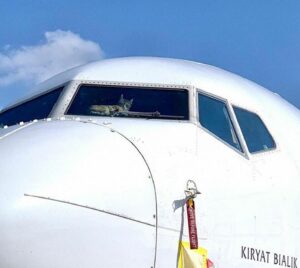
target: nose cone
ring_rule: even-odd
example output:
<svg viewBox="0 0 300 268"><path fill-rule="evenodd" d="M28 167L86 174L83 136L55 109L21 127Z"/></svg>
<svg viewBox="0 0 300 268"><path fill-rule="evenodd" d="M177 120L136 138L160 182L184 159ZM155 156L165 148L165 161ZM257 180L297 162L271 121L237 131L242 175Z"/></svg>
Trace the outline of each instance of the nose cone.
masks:
<svg viewBox="0 0 300 268"><path fill-rule="evenodd" d="M156 204L154 186L149 169L140 154L132 144L119 134L99 125L70 121L37 122L36 123L7 135L0 140L0 238L0 267L28 267L32 268L53 267L152 267L154 262L156 235Z"/></svg>

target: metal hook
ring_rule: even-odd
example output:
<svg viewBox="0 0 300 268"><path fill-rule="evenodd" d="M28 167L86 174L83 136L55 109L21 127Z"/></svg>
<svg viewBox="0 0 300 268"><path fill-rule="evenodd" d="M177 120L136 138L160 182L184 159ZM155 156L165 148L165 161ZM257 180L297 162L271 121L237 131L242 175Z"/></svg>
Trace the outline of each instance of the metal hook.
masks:
<svg viewBox="0 0 300 268"><path fill-rule="evenodd" d="M197 197L198 194L200 194L202 193L198 191L197 186L195 182L196 181L190 180L188 180L186 186L186 188L185 193L187 198L193 198Z"/></svg>

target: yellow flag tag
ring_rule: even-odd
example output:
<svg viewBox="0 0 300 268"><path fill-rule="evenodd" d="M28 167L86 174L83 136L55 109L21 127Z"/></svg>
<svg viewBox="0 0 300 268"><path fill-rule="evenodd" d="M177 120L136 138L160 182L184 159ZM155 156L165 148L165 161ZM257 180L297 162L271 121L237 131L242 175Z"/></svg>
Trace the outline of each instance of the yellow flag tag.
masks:
<svg viewBox="0 0 300 268"><path fill-rule="evenodd" d="M179 244L179 253L178 268L207 268L207 250L203 248L199 247L198 249L190 249L190 243L181 241Z"/></svg>

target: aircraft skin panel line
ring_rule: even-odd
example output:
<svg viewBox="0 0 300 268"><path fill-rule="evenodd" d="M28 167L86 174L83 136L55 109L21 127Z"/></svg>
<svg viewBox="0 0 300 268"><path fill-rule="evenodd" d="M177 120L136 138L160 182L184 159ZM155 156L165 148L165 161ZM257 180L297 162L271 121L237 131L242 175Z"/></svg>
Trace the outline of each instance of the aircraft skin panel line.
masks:
<svg viewBox="0 0 300 268"><path fill-rule="evenodd" d="M92 210L103 213L113 216L119 217L127 220L135 222L153 227L157 227L155 226L157 225L146 222L140 221L140 220L129 217L109 211L104 210L97 208L79 204L68 201L61 200L49 197L45 197L36 195L28 194L25 193L24 196L28 197L37 198L45 200L57 202L70 205L79 207Z"/></svg>

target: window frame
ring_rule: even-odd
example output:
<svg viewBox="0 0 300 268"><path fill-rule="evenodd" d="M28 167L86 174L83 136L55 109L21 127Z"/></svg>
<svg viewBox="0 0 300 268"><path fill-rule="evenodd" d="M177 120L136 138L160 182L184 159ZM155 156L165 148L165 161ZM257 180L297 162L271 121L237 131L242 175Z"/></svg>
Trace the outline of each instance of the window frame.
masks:
<svg viewBox="0 0 300 268"><path fill-rule="evenodd" d="M233 112L232 107L228 99L221 97L211 93L206 92L201 89L197 88L196 91L196 120L197 126L203 130L207 133L211 135L218 140L228 147L232 149L244 157L248 159L249 159L248 151L248 147L245 146L245 142L244 137L241 132L240 128L234 113ZM228 112L229 118L231 123L237 139L241 148L241 150L240 150L228 143L206 128L200 123L199 108L199 94L221 102L224 103L226 108Z"/></svg>
<svg viewBox="0 0 300 268"><path fill-rule="evenodd" d="M15 103L4 108L5 109L0 110L0 115L8 111L24 104L28 102L32 101L50 93L60 88L62 88L62 89L55 104L53 106L51 110L48 115L48 118L51 117L57 106L60 101L61 96L63 95L65 90L66 86L67 83L65 83L51 88L50 89L31 96L27 98L23 98ZM33 121L27 121L23 123L28 123ZM13 126L15 125L10 125ZM41 118L40 120L42 120Z"/></svg>
<svg viewBox="0 0 300 268"><path fill-rule="evenodd" d="M276 151L278 148L277 142L272 134L272 133L267 126L265 122L260 115L256 112L240 106L239 105L231 104L234 115L235 118L238 124L241 131L241 133L243 136L243 138L247 147L247 152L251 155L255 155L272 152L272 151ZM248 145L244 137L244 135L240 127L240 125L235 113L234 108L238 108L239 109L244 110L257 116L260 120L265 128L272 139L274 143L274 147L273 148L269 148L264 150L260 150L255 152L250 152L248 146Z"/></svg>
<svg viewBox="0 0 300 268"><path fill-rule="evenodd" d="M72 115L67 113L76 97L81 86L95 86L102 87L100 86L113 87L118 87L139 88L163 90L186 90L187 94L188 104L188 119L165 119L155 118L155 121L160 120L160 121L183 122L192 122L196 115L195 115L193 107L194 97L194 87L189 85L168 84L152 83L125 82L96 81L84 80L79 80L72 84L72 88L69 90L68 97L68 105L64 108L63 115L66 117L86 117L90 118L97 119L98 116L84 115ZM98 119L101 120L107 120L107 117L103 116L99 116ZM122 117L122 119L138 119L133 117ZM144 118L138 118L143 119L149 120Z"/></svg>

